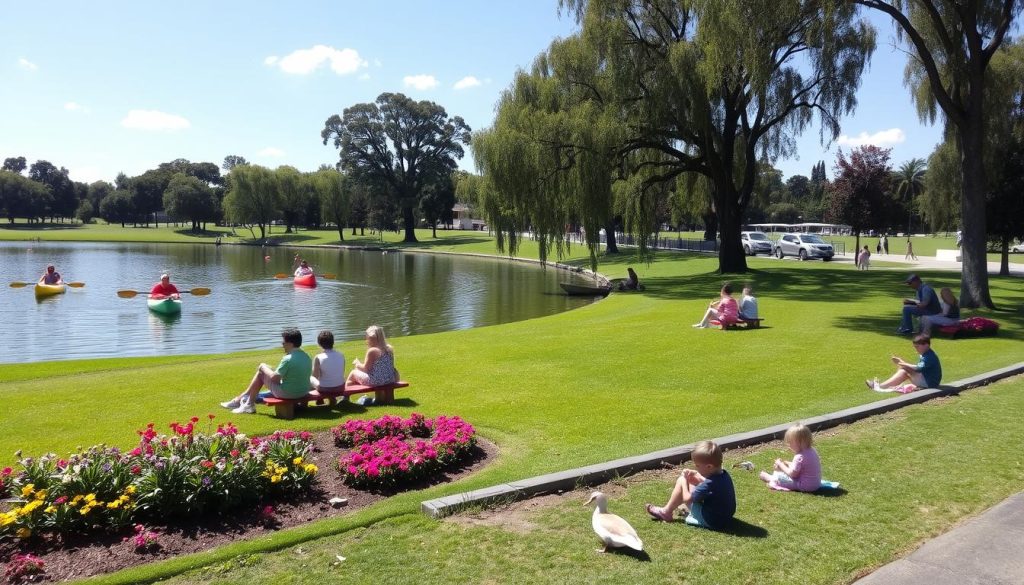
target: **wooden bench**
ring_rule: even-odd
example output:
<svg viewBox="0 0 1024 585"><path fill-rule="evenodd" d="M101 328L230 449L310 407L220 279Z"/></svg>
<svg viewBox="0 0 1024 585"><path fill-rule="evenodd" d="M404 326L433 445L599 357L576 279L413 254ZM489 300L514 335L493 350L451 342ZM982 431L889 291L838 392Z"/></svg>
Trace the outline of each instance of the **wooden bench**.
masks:
<svg viewBox="0 0 1024 585"><path fill-rule="evenodd" d="M289 420L295 418L295 409L297 405L305 406L312 402L316 405L325 405L332 407L336 405L338 399L358 394L373 392L375 395L374 404L389 404L394 402L394 389L409 387L409 382L401 381L390 384L378 386L348 385L341 392L323 393L315 390L300 398L289 399L270 396L263 399L263 404L274 407L276 417Z"/></svg>
<svg viewBox="0 0 1024 585"><path fill-rule="evenodd" d="M724 325L718 320L712 320L709 322L713 325L721 327L724 330L741 326L741 325L749 329L760 328L761 323L764 319L759 318L755 319L748 319L738 318L736 322L730 325Z"/></svg>

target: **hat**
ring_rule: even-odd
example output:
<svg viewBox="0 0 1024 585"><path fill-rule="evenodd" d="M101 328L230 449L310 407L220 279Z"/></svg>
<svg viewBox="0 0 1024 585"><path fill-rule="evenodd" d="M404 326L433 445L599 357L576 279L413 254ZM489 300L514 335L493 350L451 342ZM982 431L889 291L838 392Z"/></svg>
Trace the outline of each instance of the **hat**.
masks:
<svg viewBox="0 0 1024 585"><path fill-rule="evenodd" d="M911 274L904 280L905 284L909 284L913 282L914 281L919 281L920 277L916 274Z"/></svg>

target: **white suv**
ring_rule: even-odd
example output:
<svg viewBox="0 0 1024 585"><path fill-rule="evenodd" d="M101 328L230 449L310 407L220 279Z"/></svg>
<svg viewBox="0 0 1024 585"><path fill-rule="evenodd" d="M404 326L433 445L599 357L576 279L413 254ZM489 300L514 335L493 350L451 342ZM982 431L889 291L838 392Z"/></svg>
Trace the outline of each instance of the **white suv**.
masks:
<svg viewBox="0 0 1024 585"><path fill-rule="evenodd" d="M830 261L834 255L834 249L817 234L784 233L775 244L775 255L780 259L787 255L797 256L802 260L820 258L824 261Z"/></svg>
<svg viewBox="0 0 1024 585"><path fill-rule="evenodd" d="M745 255L752 256L761 253L771 255L773 252L773 242L763 232L757 231L743 231L741 234L741 240Z"/></svg>

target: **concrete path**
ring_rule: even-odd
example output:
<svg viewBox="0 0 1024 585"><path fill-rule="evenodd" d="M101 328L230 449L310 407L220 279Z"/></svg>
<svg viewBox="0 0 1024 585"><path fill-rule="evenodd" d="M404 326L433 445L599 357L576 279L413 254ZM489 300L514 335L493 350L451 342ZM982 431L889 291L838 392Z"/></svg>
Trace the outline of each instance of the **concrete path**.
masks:
<svg viewBox="0 0 1024 585"><path fill-rule="evenodd" d="M878 254L872 253L871 262L881 262L905 264L907 268L879 267L872 265L872 269L889 270L903 270L912 271L916 269L925 270L946 270L959 272L961 268L961 262L938 260L933 257L918 256L918 260L905 260L903 255L893 254ZM1020 254L1011 255L1009 266L1011 276L1024 277L1024 264L1014 262L1014 260L1024 260ZM990 275L999 275L1000 262L988 262L988 271ZM833 262L846 263L854 263L853 255L839 255L834 258ZM799 261L799 259L786 257L787 261Z"/></svg>
<svg viewBox="0 0 1024 585"><path fill-rule="evenodd" d="M1016 585L1024 583L1024 491L1009 498L975 518L941 536L929 541L908 556L880 568L870 575L855 582L858 585Z"/></svg>

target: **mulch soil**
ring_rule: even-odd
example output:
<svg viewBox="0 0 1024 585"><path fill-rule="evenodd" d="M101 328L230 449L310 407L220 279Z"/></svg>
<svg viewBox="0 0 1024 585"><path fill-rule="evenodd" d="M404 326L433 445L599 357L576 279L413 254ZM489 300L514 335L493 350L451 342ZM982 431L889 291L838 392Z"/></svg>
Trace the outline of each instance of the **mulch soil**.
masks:
<svg viewBox="0 0 1024 585"><path fill-rule="evenodd" d="M68 581L111 572L129 567L211 549L230 542L256 537L316 520L346 515L403 491L415 490L458 480L479 470L492 460L498 451L496 445L479 438L472 456L460 466L448 469L432 481L407 486L402 490L372 492L350 488L342 483L336 465L337 459L345 450L335 446L332 434L326 431L314 434L311 459L320 469L309 492L300 498L287 501L269 500L251 510L234 511L227 515L164 525L147 524L146 529L159 532L159 545L150 551L137 552L125 538L133 535L131 527L118 534L97 533L64 535L47 535L24 542L0 541L0 562L5 563L17 553L30 553L44 560L45 573L34 581ZM268 505L273 506L273 520L268 522L261 518L261 510ZM328 501L334 497L347 498L346 504L334 508Z"/></svg>

